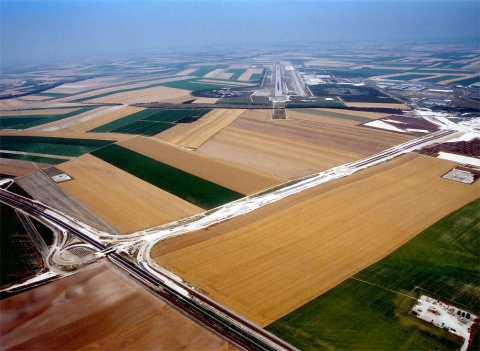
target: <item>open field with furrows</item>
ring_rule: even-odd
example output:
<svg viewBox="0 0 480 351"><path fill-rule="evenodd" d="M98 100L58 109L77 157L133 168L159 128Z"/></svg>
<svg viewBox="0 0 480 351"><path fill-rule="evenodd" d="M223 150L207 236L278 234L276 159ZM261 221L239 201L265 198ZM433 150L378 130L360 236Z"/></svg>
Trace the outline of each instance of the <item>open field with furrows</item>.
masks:
<svg viewBox="0 0 480 351"><path fill-rule="evenodd" d="M89 100L87 101L94 103L114 103L131 104L138 103L161 102L181 103L192 99L190 92L191 91L160 86L159 87L155 87L124 92L105 96Z"/></svg>
<svg viewBox="0 0 480 351"><path fill-rule="evenodd" d="M455 163L427 157L408 154L383 164L313 188L246 215L173 241L157 244L152 253L153 258L162 266L203 290L212 298L262 326L269 324L332 288L354 274L386 256L426 228L454 210L478 198L480 191L480 184L468 185L443 179L442 175L453 167Z"/></svg>
<svg viewBox="0 0 480 351"><path fill-rule="evenodd" d="M132 106L115 106L103 111L101 115L87 115L89 117L93 117L83 120L75 120L76 123L68 126L63 129L64 131L69 132L83 133L116 120L132 114L143 110L144 109Z"/></svg>
<svg viewBox="0 0 480 351"><path fill-rule="evenodd" d="M133 136L124 134L110 133L84 133L78 132L56 131L51 132L41 131L21 130L23 131L6 130L0 131L0 137L11 136L31 136L59 138L72 139L99 140L105 140L116 141L124 139L130 138Z"/></svg>
<svg viewBox="0 0 480 351"><path fill-rule="evenodd" d="M56 167L74 179L58 184L62 189L75 197L124 234L132 233L183 218L202 212L202 209L146 182L114 166L91 155L86 155Z"/></svg>
<svg viewBox="0 0 480 351"><path fill-rule="evenodd" d="M96 214L89 208L79 201L73 196L61 189L58 185L42 172L37 172L14 180L29 194L36 200L38 200L59 210L70 216L79 220L95 228L97 228L112 234L121 234L118 230L104 220Z"/></svg>
<svg viewBox="0 0 480 351"><path fill-rule="evenodd" d="M424 350L441 349L458 349L453 335L420 320L408 314L414 303L413 299L406 296L418 297L426 292L430 296L460 308L478 314L480 298L479 281L473 278L478 276L480 269L478 242L478 235L480 228L480 200L475 200L437 222L391 254L322 295L270 325L268 329L278 336L301 349L321 349L325 348L403 350L407 349Z"/></svg>
<svg viewBox="0 0 480 351"><path fill-rule="evenodd" d="M284 179L276 177L243 167L238 166L208 157L164 142L159 140L142 137L136 137L117 144L119 145L189 173L245 195L251 194L284 182Z"/></svg>
<svg viewBox="0 0 480 351"><path fill-rule="evenodd" d="M250 80L252 75L258 74L262 74L263 70L263 67L259 67L261 68L249 68L240 76L238 80L241 81L246 81Z"/></svg>
<svg viewBox="0 0 480 351"><path fill-rule="evenodd" d="M14 176L24 176L28 174L36 172L43 169L48 168L54 165L54 164L45 163L41 162L37 162L22 160L0 157L0 173L9 175Z"/></svg>
<svg viewBox="0 0 480 351"><path fill-rule="evenodd" d="M246 110L224 109L215 109L203 117L201 119L189 124L181 124L157 135L155 138L180 146L190 148L199 148L204 143L216 134L229 125L241 115Z"/></svg>
<svg viewBox="0 0 480 351"><path fill-rule="evenodd" d="M110 265L100 264L71 276L0 301L0 309L2 316L0 327L2 338L2 349L71 350L154 350L234 350L226 342L205 329L142 288Z"/></svg>
<svg viewBox="0 0 480 351"><path fill-rule="evenodd" d="M200 153L280 177L289 179L293 179L307 175L358 159L411 139L410 137L394 133L367 129L357 125L360 121L350 118L346 115L341 118L322 115L311 114L297 111L287 110L287 120L272 120L270 110L249 110L229 126L221 131L211 138L196 151Z"/></svg>
<svg viewBox="0 0 480 351"><path fill-rule="evenodd" d="M364 108L362 107L369 108L396 108L404 110L408 110L411 108L407 106L407 105L399 103L400 104L394 103L378 103L358 102L345 102L346 107L359 107Z"/></svg>

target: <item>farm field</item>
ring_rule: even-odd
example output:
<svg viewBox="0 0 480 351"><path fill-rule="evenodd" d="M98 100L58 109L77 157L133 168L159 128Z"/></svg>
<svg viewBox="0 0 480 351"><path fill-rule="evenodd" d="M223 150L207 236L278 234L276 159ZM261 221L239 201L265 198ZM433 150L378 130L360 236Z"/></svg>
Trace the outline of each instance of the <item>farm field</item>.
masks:
<svg viewBox="0 0 480 351"><path fill-rule="evenodd" d="M180 146L194 149L198 148L216 134L236 120L246 110L224 109L215 109L199 120L189 124L179 124L167 131L161 133L154 137L162 140Z"/></svg>
<svg viewBox="0 0 480 351"><path fill-rule="evenodd" d="M70 176L72 180L58 184L62 189L75 197L122 233L128 234L203 212L203 209L189 203L114 166L91 155L85 155L56 167Z"/></svg>
<svg viewBox="0 0 480 351"><path fill-rule="evenodd" d="M110 133L106 134L100 133L86 133L78 132L56 131L47 131L25 130L4 130L0 131L0 135L2 138L6 136L28 137L32 137L59 138L68 140L69 139L93 140L116 141L130 138L133 136L124 134Z"/></svg>
<svg viewBox="0 0 480 351"><path fill-rule="evenodd" d="M200 147L197 152L229 162L283 178L292 179L311 174L370 155L389 147L411 139L411 137L361 127L356 116L345 115L338 118L339 112L328 111L324 113L312 114L287 109L287 120L271 120L270 110L249 110L244 113L229 126L216 134ZM331 117L334 112L336 117Z"/></svg>
<svg viewBox="0 0 480 351"><path fill-rule="evenodd" d="M13 176L22 176L39 171L39 170L51 167L53 164L48 163L31 161L8 158L4 158L3 155L0 159L0 174L7 174Z"/></svg>
<svg viewBox="0 0 480 351"><path fill-rule="evenodd" d="M90 152L98 148L103 147L112 143L112 141L105 140L83 139L73 139L36 136L25 136L3 135L0 141L0 149L3 150L37 153L48 155L70 156L73 157Z"/></svg>
<svg viewBox="0 0 480 351"><path fill-rule="evenodd" d="M95 228L114 234L120 234L119 230L115 228L104 220L98 215L76 198L62 189L43 172L36 172L20 178L17 178L16 181L31 197L55 208Z"/></svg>
<svg viewBox="0 0 480 351"><path fill-rule="evenodd" d="M183 109L145 109L132 114L131 114L119 119L114 120L91 130L88 132L103 132L153 136L180 123L191 123L200 118L212 110L208 109L191 109L187 110Z"/></svg>
<svg viewBox="0 0 480 351"><path fill-rule="evenodd" d="M245 195L251 194L286 181L283 179L211 158L158 140L142 137L136 137L117 143L121 146L191 174Z"/></svg>
<svg viewBox="0 0 480 351"><path fill-rule="evenodd" d="M189 91L180 89L164 87L165 86L159 86L155 87L123 92L114 94L111 94L101 97L91 99L87 100L92 103L112 103L131 104L138 103L161 102L181 103L192 99Z"/></svg>
<svg viewBox="0 0 480 351"><path fill-rule="evenodd" d="M70 350L85 349L106 349L125 350L140 349L225 350L234 350L227 343L180 313L150 293L108 264L99 264L74 275L0 301L2 345L4 349Z"/></svg>
<svg viewBox="0 0 480 351"><path fill-rule="evenodd" d="M117 145L111 145L108 147L93 151L93 155L137 177L151 184L195 205L204 209L210 209L225 203L233 201L244 196L239 193L206 180L138 153Z"/></svg>
<svg viewBox="0 0 480 351"><path fill-rule="evenodd" d="M458 349L459 345L452 341L452 335L408 315L414 302L411 298L395 293L397 291L417 298L426 291L429 295L478 314L480 302L479 281L473 278L480 274L479 253L477 249L480 218L480 200L476 200L437 222L408 242L380 261L365 269L326 293L268 326L268 330L301 349L323 349L330 348L353 349L372 349L376 348L388 350L413 349Z"/></svg>
<svg viewBox="0 0 480 351"><path fill-rule="evenodd" d="M346 178L333 181L285 199L249 214L181 238L173 239L172 243L159 243L152 252L152 257L161 265L207 293L211 297L261 326L266 326L329 290L354 274L386 256L435 222L456 209L478 198L480 184L469 185L440 178L456 164L451 162L412 154L408 154L373 168L361 171Z"/></svg>
<svg viewBox="0 0 480 351"><path fill-rule="evenodd" d="M392 108L397 109L408 110L411 108L410 107L404 104L398 103L379 103L359 102L345 102L346 107L357 107L364 108L362 107L369 108Z"/></svg>

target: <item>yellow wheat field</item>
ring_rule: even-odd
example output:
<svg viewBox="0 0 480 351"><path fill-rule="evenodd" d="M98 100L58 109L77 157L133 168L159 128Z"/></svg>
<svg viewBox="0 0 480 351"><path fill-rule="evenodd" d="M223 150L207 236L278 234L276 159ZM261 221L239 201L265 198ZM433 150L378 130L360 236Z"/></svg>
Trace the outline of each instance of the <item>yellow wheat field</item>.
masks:
<svg viewBox="0 0 480 351"><path fill-rule="evenodd" d="M159 264L204 291L212 298L243 316L262 326L269 324L329 290L349 277L384 257L432 224L451 212L479 197L480 183L471 185L440 178L456 164L451 162L415 154L408 154L373 168L362 171L348 177L324 184L251 213L202 231L186 235L182 246L182 238L178 238L175 244L165 249L169 242L157 244L151 254Z"/></svg>
<svg viewBox="0 0 480 351"><path fill-rule="evenodd" d="M124 234L128 234L199 213L204 210L129 174L91 155L87 154L56 167L74 179L59 184L60 187L75 197Z"/></svg>

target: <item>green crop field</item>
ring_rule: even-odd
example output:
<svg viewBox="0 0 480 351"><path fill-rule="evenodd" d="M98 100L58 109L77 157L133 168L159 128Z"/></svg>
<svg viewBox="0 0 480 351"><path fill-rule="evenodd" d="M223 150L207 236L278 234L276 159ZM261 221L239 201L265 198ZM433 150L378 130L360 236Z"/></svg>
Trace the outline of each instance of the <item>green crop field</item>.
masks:
<svg viewBox="0 0 480 351"><path fill-rule="evenodd" d="M192 122L211 111L211 109L186 109L170 110L146 109L135 113L90 130L89 132L105 132L120 133L151 136L159 133L176 125L176 123L181 123L190 117L188 122Z"/></svg>
<svg viewBox="0 0 480 351"><path fill-rule="evenodd" d="M378 69L366 67L358 69L349 71L353 73L368 74L373 76L380 75L384 75L400 73L405 72L405 70L385 69Z"/></svg>
<svg viewBox="0 0 480 351"><path fill-rule="evenodd" d="M208 181L140 154L117 145L109 145L111 146L94 151L93 155L137 177L145 181L204 209L211 209L221 205L243 197L241 194Z"/></svg>
<svg viewBox="0 0 480 351"><path fill-rule="evenodd" d="M62 159L46 157L30 155L19 154L15 154L0 152L0 158L7 159L11 159L22 160L26 161L42 163L51 164L59 164L67 161L66 159Z"/></svg>
<svg viewBox="0 0 480 351"><path fill-rule="evenodd" d="M51 115L45 115L45 118L41 118L40 119L41 115L29 116L21 116L21 118L31 117L35 117L36 119L26 123L20 124L13 126L13 129L24 129L57 121L83 113L99 107L100 106L87 106L74 111L63 114ZM0 120L3 120L3 116Z"/></svg>
<svg viewBox="0 0 480 351"><path fill-rule="evenodd" d="M0 129L6 129L21 125L38 121L55 116L56 115L24 115L20 116L0 116Z"/></svg>
<svg viewBox="0 0 480 351"><path fill-rule="evenodd" d="M292 109L295 111L299 112L313 114L313 115L326 116L336 118L351 120L356 121L363 123L369 122L375 120L370 118L358 116L348 115L350 114L344 114L340 112L322 111L306 108L304 109Z"/></svg>
<svg viewBox="0 0 480 351"><path fill-rule="evenodd" d="M111 141L99 140L60 138L28 136L2 136L0 139L0 150L19 151L54 155L75 157L92 151L96 149L114 143Z"/></svg>
<svg viewBox="0 0 480 351"><path fill-rule="evenodd" d="M415 302L412 297L417 298L423 293L478 314L480 306L480 200L476 200L447 216L430 227L385 258L355 275L326 293L270 325L267 329L285 340L302 349L333 349L412 350L458 349L463 341L451 334L407 314Z"/></svg>
<svg viewBox="0 0 480 351"><path fill-rule="evenodd" d="M119 133L136 135L153 136L176 125L172 123L158 122L153 122L142 120L136 121L124 126L115 129L110 132L115 133Z"/></svg>
<svg viewBox="0 0 480 351"><path fill-rule="evenodd" d="M459 85L463 85L466 86L480 82L480 76L476 76L478 77L469 78L462 80L456 81L449 84Z"/></svg>
<svg viewBox="0 0 480 351"><path fill-rule="evenodd" d="M230 69L225 72L227 73L235 73L229 79L229 80L233 80L237 81L242 74L245 73L246 70L244 69Z"/></svg>
<svg viewBox="0 0 480 351"><path fill-rule="evenodd" d="M228 83L222 84L214 83L196 82L199 78L194 78L196 79L191 79L179 81L166 82L161 84L163 86L180 89L195 91L211 89L219 89L225 87L232 87Z"/></svg>

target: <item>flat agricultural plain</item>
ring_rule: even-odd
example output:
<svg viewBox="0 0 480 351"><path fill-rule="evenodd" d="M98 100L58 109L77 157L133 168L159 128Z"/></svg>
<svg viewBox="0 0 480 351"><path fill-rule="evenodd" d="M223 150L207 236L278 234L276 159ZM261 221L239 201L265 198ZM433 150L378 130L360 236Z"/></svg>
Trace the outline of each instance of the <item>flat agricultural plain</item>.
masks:
<svg viewBox="0 0 480 351"><path fill-rule="evenodd" d="M127 234L153 227L202 212L202 209L152 185L91 155L87 154L56 167L74 179L58 184L62 189L75 197L122 233Z"/></svg>
<svg viewBox="0 0 480 351"><path fill-rule="evenodd" d="M3 174L13 176L24 176L28 174L36 172L42 169L48 168L54 165L50 164L21 160L2 158L0 158L0 174Z"/></svg>
<svg viewBox="0 0 480 351"><path fill-rule="evenodd" d="M215 109L195 122L187 124L179 124L168 130L157 135L156 138L180 146L195 149L200 147L204 143L216 134L236 120L246 110L226 109Z"/></svg>
<svg viewBox="0 0 480 351"><path fill-rule="evenodd" d="M186 90L161 86L155 87L128 91L112 94L88 100L88 102L95 103L114 103L129 104L138 103L161 102L165 102L180 103L192 99L190 91Z"/></svg>
<svg viewBox="0 0 480 351"><path fill-rule="evenodd" d="M108 264L100 264L71 276L0 301L0 309L2 316L0 323L3 350L154 350L234 350L226 342L183 315L150 293Z"/></svg>
<svg viewBox="0 0 480 351"><path fill-rule="evenodd" d="M370 129L360 126L359 117L364 121L363 117L350 116L342 112L341 117L331 117L331 113L317 111L313 114L292 110L287 110L287 120L271 120L271 110L247 110L235 122L218 132L200 147L197 152L283 178L293 179L311 174L373 154L387 148L412 139L411 137L391 132Z"/></svg>
<svg viewBox="0 0 480 351"><path fill-rule="evenodd" d="M440 177L455 165L451 162L413 154L408 154L378 166L358 172L348 177L327 183L290 197L251 213L202 231L157 244L152 252L152 257L161 265L207 293L211 297L261 326L269 324L329 290L357 272L386 256L442 217L479 197L480 183L469 185L444 179Z"/></svg>
<svg viewBox="0 0 480 351"><path fill-rule="evenodd" d="M380 103L360 102L345 102L345 105L348 107L372 108L393 108L405 110L409 110L411 108L410 107L404 104L398 103Z"/></svg>
<svg viewBox="0 0 480 351"><path fill-rule="evenodd" d="M156 139L141 137L136 137L117 143L121 146L141 154L209 181L240 193L248 195L284 182L284 179L259 172L199 154L167 143Z"/></svg>

